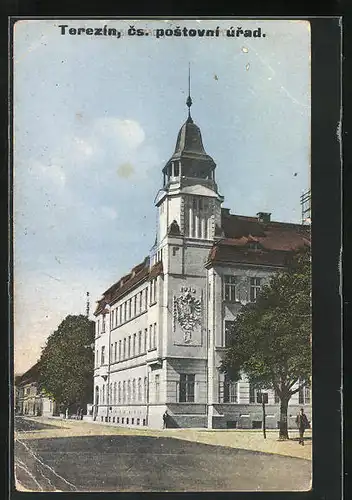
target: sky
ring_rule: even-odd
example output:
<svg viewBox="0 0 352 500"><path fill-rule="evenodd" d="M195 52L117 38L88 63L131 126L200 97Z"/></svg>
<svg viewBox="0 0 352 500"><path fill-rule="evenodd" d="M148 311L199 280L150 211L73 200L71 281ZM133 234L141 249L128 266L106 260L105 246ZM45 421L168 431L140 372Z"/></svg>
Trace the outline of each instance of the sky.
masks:
<svg viewBox="0 0 352 500"><path fill-rule="evenodd" d="M238 214L252 216L261 211L272 213L272 219L299 223L301 219L300 195L310 187L310 28L308 22L295 20L139 21L74 19L70 20L23 20L16 23L14 33L14 309L15 373L22 373L37 361L47 338L68 314L85 314L87 290L91 297L91 312L103 292L147 255L155 239L156 225L155 195L162 184L162 168L173 153L178 132L187 115L185 102L188 92L188 63L191 67L192 118L201 130L205 148L217 164L216 177L220 193L225 197L223 206ZM160 36L129 36L127 31L131 25L142 29L216 29L225 30L231 27L256 30L259 26L266 37L220 37ZM122 32L121 36L70 35L68 28L103 28L104 24ZM67 25L64 35L59 25Z"/></svg>

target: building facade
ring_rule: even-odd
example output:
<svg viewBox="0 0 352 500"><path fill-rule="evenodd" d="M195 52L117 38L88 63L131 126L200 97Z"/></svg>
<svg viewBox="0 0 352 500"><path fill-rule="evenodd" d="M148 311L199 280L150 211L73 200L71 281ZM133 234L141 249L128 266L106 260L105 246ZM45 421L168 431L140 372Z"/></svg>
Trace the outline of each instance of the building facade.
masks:
<svg viewBox="0 0 352 500"><path fill-rule="evenodd" d="M246 428L259 428L262 424L261 394L252 388L245 376L235 384L229 381L219 369L231 326L242 305L255 300L260 289L272 274L284 268L288 252L310 243L309 226L271 221L269 213L260 213L255 217L235 215L221 206L225 198L220 194L216 181L216 164L204 149L200 128L193 122L190 111L192 100L188 98L188 117L179 132L174 153L163 169L163 185L154 201L158 212L157 236L151 252L143 261L105 291L95 310L96 325L93 420L124 426L163 427L162 415L167 409L171 427ZM306 389L291 397L288 424L292 428L299 407L304 406L310 418L310 390ZM266 427L277 427L279 418L278 399L272 390L267 390Z"/></svg>
<svg viewBox="0 0 352 500"><path fill-rule="evenodd" d="M21 376L16 377L14 389L15 412L17 415L38 416L51 416L55 414L56 410L56 406L55 402L40 391L38 387L38 365L35 364Z"/></svg>

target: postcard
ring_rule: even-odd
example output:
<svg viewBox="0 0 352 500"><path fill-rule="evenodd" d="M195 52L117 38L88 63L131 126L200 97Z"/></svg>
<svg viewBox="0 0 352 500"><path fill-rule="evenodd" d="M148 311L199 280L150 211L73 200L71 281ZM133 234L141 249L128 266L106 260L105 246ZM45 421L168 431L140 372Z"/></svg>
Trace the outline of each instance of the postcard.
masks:
<svg viewBox="0 0 352 500"><path fill-rule="evenodd" d="M14 294L14 471L17 491L111 492L304 491L311 489L312 472L311 267L311 185L310 181L311 117L311 33L309 20L287 19L73 19L18 19L13 25L13 142Z"/></svg>

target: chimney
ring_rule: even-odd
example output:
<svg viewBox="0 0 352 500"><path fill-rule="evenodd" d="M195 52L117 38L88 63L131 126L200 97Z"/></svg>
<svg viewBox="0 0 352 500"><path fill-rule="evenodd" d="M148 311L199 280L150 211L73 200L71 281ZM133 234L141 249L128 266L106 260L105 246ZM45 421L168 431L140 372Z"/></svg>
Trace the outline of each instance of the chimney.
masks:
<svg viewBox="0 0 352 500"><path fill-rule="evenodd" d="M271 213L263 212L258 212L257 214L258 220L259 222L264 223L269 223L271 218Z"/></svg>

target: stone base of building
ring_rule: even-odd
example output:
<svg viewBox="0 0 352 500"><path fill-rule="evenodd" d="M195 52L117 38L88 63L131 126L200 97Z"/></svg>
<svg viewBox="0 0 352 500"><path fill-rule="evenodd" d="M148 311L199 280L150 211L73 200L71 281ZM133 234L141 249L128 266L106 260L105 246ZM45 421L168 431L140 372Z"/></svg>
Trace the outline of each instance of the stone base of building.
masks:
<svg viewBox="0 0 352 500"><path fill-rule="evenodd" d="M169 415L168 428L202 428L225 429L261 429L263 425L263 413L261 404L214 404L209 410L205 404L176 403L170 403L165 405L133 406L100 407L97 414L91 416L92 420L98 423L105 423L125 427L145 427L159 429L163 429L163 415L166 409ZM279 428L280 414L279 405L266 405L266 429L275 429ZM303 407L310 422L311 420L311 406L293 405L288 408L288 429L296 429L296 417L299 411ZM211 412L210 419L207 410Z"/></svg>
<svg viewBox="0 0 352 500"><path fill-rule="evenodd" d="M242 404L214 404L213 409L212 428L217 429L229 429L233 428L244 429L261 429L263 426L263 414L262 405L258 404L240 405ZM279 428L280 414L280 409L279 405L265 405L265 423L267 429L275 429ZM310 422L311 418L311 406L293 405L289 407L287 415L289 429L296 429L296 417L301 407L303 407Z"/></svg>

